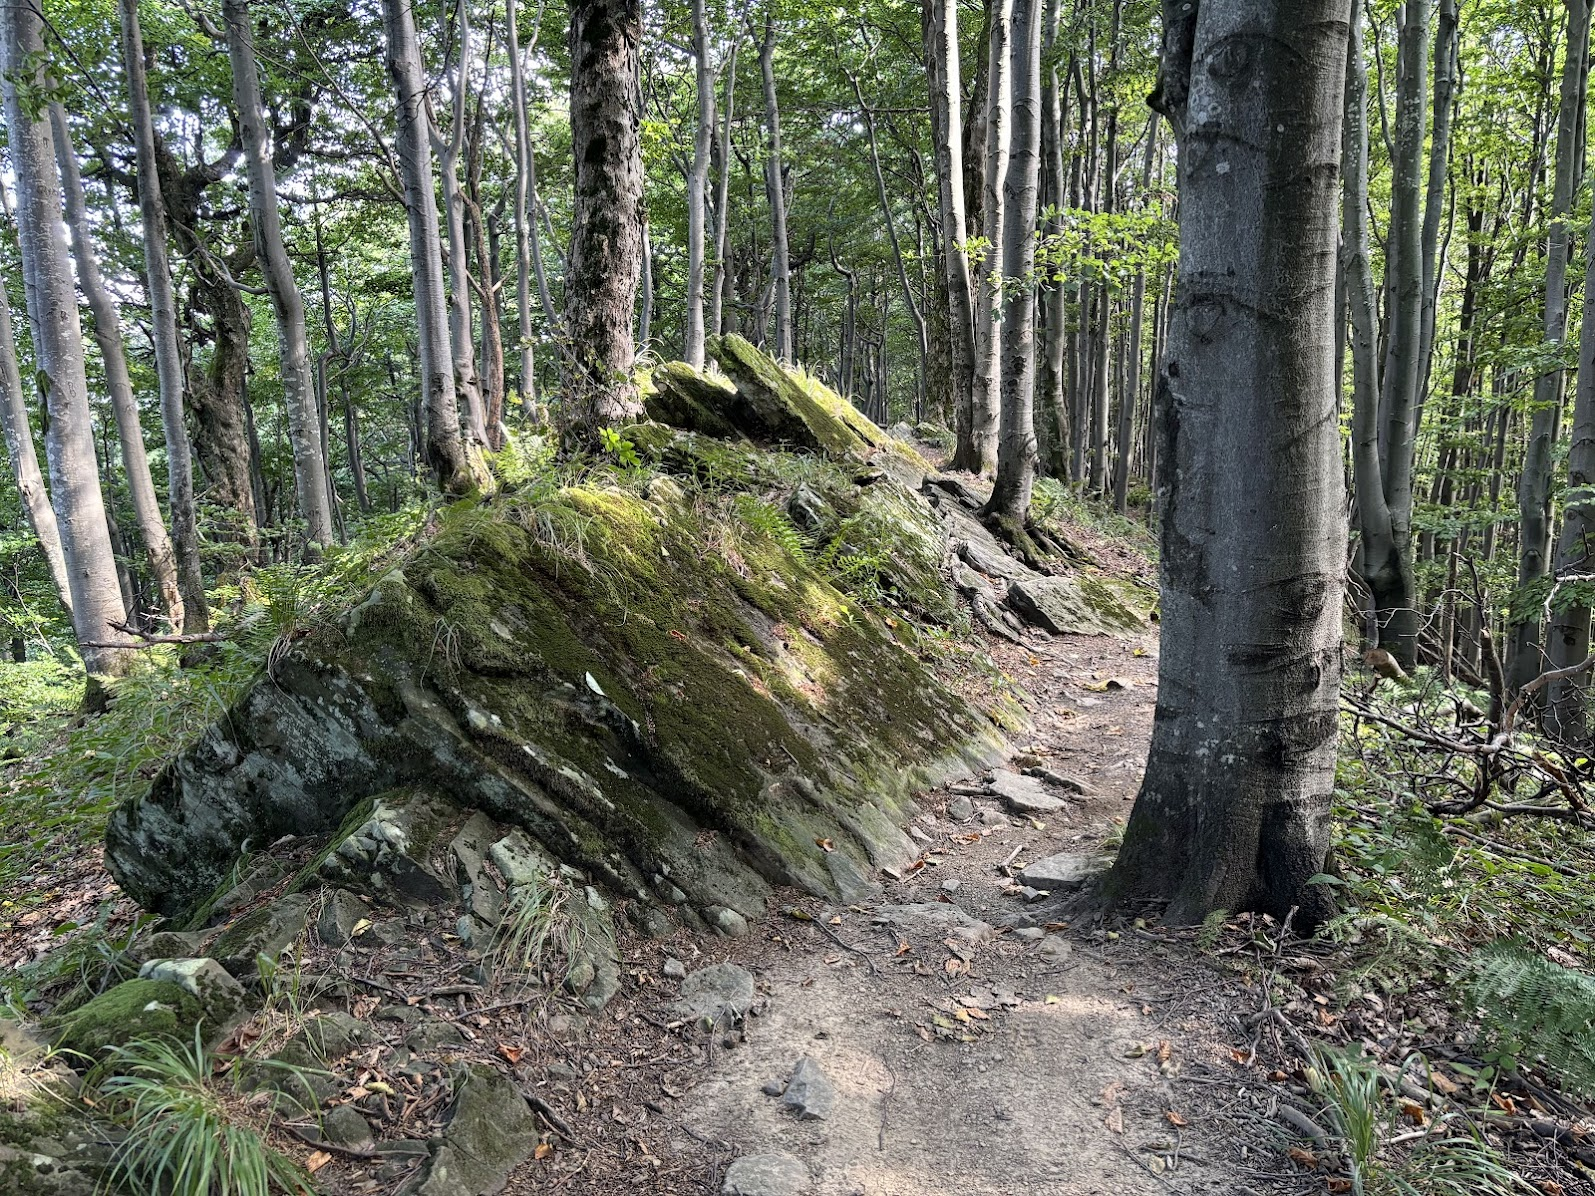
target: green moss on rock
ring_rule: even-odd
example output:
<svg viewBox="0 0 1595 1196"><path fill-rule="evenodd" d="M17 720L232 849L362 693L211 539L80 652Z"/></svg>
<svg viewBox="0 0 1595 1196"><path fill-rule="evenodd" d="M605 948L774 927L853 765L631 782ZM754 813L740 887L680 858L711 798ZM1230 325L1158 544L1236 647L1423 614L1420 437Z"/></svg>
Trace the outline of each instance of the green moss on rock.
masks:
<svg viewBox="0 0 1595 1196"><path fill-rule="evenodd" d="M181 1042L191 1040L195 1027L205 1022L207 1012L199 999L173 982L137 979L121 983L66 1015L43 1024L54 1048L96 1061L109 1049L125 1045L137 1039L164 1039Z"/></svg>

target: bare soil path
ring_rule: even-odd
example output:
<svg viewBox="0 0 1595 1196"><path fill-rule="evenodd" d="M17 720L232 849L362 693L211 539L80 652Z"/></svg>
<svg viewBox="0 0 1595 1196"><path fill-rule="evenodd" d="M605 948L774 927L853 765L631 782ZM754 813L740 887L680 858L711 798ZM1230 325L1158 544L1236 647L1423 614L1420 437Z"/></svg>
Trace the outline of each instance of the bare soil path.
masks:
<svg viewBox="0 0 1595 1196"><path fill-rule="evenodd" d="M550 1104L581 1107L595 1137L524 1169L510 1192L721 1192L735 1159L780 1153L797 1160L809 1187L753 1187L748 1192L808 1191L826 1196L1085 1196L1148 1192L1261 1194L1299 1190L1300 1178L1280 1168L1278 1152L1257 1147L1270 1099L1231 1053L1238 1030L1227 1018L1242 994L1188 947L1141 930L1120 935L1055 922L1058 901L1034 897L1020 880L1024 867L1057 853L1096 854L1112 842L1138 786L1155 698L1155 638L1038 637L997 651L1004 671L1024 688L1035 731L1019 743L1014 768L1046 769L1084 782L1085 796L1048 786L1068 804L1044 815L1020 816L998 797L972 796L982 777L925 796L912 832L925 846L922 866L887 882L875 900L843 909L795 899L776 908L750 939L735 943L673 944L690 970L730 959L757 977L757 1005L743 1022L711 1032L672 1025L675 983L662 979L584 1030L591 1071L542 1082ZM696 1042L690 1067L602 1068L603 1056L635 1048L639 1030L660 1055L680 1059L681 1034ZM792 1107L793 1069L807 1057L821 1075L818 1110Z"/></svg>

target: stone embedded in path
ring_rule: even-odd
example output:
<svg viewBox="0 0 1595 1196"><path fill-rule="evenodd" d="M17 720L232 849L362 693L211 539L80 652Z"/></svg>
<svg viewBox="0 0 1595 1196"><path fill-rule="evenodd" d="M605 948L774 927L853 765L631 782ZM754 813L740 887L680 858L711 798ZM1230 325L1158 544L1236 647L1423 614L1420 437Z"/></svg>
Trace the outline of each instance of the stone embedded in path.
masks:
<svg viewBox="0 0 1595 1196"><path fill-rule="evenodd" d="M811 1191L811 1179L807 1166L800 1160L786 1152L746 1156L735 1160L727 1171L721 1190L722 1196L800 1196Z"/></svg>
<svg viewBox="0 0 1595 1196"><path fill-rule="evenodd" d="M1011 809L1020 814L1040 814L1055 813L1068 808L1068 803L1048 793L1044 784L1036 779L1006 770L999 769L995 771L988 787L993 794L1002 798Z"/></svg>
<svg viewBox="0 0 1595 1196"><path fill-rule="evenodd" d="M805 1055L796 1065L787 1083L782 1103L801 1120L821 1120L829 1117L835 1105L835 1089L818 1062Z"/></svg>
<svg viewBox="0 0 1595 1196"><path fill-rule="evenodd" d="M682 998L673 1007L673 1011L679 1016L716 1025L737 1020L745 1016L756 1001L754 978L747 969L733 963L720 963L693 972L682 982Z"/></svg>
<svg viewBox="0 0 1595 1196"><path fill-rule="evenodd" d="M1078 889L1108 869L1113 861L1112 855L1079 853L1060 853L1026 865L1019 875L1020 882L1034 888L1051 892Z"/></svg>
<svg viewBox="0 0 1595 1196"><path fill-rule="evenodd" d="M317 921L317 934L323 943L330 946L342 946L351 940L360 921L367 916L367 908L353 892L340 888L332 891L326 899Z"/></svg>
<svg viewBox="0 0 1595 1196"><path fill-rule="evenodd" d="M688 974L684 962L671 956L665 960L662 969L662 973L666 978L676 980L684 980Z"/></svg>
<svg viewBox="0 0 1595 1196"><path fill-rule="evenodd" d="M952 820L958 822L966 821L975 815L973 803L968 796L959 795L951 799L947 806L947 817Z"/></svg>
<svg viewBox="0 0 1595 1196"><path fill-rule="evenodd" d="M1072 954L1072 945L1058 934L1047 934L1041 941L1036 950L1036 955L1044 961L1055 963L1062 962Z"/></svg>
<svg viewBox="0 0 1595 1196"><path fill-rule="evenodd" d="M972 944L989 942L994 932L989 924L972 917L954 905L942 901L882 906L876 910L875 920L903 931L916 931L942 938L951 935Z"/></svg>
<svg viewBox="0 0 1595 1196"><path fill-rule="evenodd" d="M500 1190L509 1172L531 1154L537 1143L538 1126L524 1097L510 1080L487 1066L475 1065L458 1067L452 1075L454 1098L449 1122L428 1163L412 1182L400 1189L401 1196L475 1196Z"/></svg>
<svg viewBox="0 0 1595 1196"><path fill-rule="evenodd" d="M1144 627L1143 619L1112 586L1102 579L1081 574L1060 576L1036 576L1016 578L1010 582L1006 598L1007 605L1024 620L1054 634L1107 635L1139 630Z"/></svg>

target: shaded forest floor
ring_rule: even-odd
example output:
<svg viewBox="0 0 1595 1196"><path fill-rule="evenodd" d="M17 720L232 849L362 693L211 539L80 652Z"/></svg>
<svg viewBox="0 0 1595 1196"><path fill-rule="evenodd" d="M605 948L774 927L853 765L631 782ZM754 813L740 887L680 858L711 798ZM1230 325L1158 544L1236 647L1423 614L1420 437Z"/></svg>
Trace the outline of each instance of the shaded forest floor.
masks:
<svg viewBox="0 0 1595 1196"><path fill-rule="evenodd" d="M383 1091L384 1134L422 1145L437 1134L447 1107L446 1064L491 1062L533 1098L541 1132L537 1152L510 1176L508 1193L719 1193L736 1159L779 1152L798 1159L825 1196L1039 1196L1141 1192L1273 1194L1350 1191L1350 1165L1324 1085L1322 1044L1362 1046L1396 1078L1390 1137L1486 1133L1535 1189L1556 1196L1592 1193L1587 1112L1531 1075L1481 1085L1471 1037L1443 1000L1444 973L1369 979L1389 959L1356 935L1304 944L1265 919L1216 919L1197 931L1146 923L1070 924L1064 891L1043 893L1028 870L1060 854L1089 859L1112 852L1140 780L1156 694L1156 636L1052 637L1029 631L1020 645L988 639L989 666L964 659L966 685L1009 687L1033 719L1007 768L923 795L910 832L924 849L919 862L860 905L830 907L795 892L780 893L746 939L644 938L622 928L623 993L597 1015L548 989L514 993L460 981L465 963L443 938L388 919L339 949L308 938L299 959L306 985L293 1007L351 1014L374 1029L342 1069L366 1102ZM0 908L0 974L19 1003L103 980L112 947L140 918L100 865L101 802L78 808L10 808ZM358 1145L326 1150L313 1124L276 1131L285 1154L315 1166L318 1189L339 1196L396 1191L415 1161ZM708 1030L679 1011L680 976L722 962L746 968L756 984L752 1010ZM1152 568L1138 549L1093 523L1070 521L1070 532L1109 571L1150 581ZM52 752L115 749L40 730L8 770L7 787L51 769ZM804 1058L819 1070L806 1104L793 1098L793 1071ZM1040 813L1018 808L1038 794L1061 804ZM261 1031L281 1039L294 1028L281 1018ZM1471 1190L1442 1184L1415 1187L1423 1194ZM411 1051L421 1029L436 1041Z"/></svg>

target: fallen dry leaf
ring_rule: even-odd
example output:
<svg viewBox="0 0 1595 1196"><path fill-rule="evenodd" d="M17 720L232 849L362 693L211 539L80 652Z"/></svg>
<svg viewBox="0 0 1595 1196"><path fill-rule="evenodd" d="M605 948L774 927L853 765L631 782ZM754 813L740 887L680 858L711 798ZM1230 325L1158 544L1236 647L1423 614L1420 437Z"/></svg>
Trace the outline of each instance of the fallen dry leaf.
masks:
<svg viewBox="0 0 1595 1196"><path fill-rule="evenodd" d="M1165 1119L1173 1126L1182 1128L1188 1126L1190 1123L1177 1112L1173 1110L1169 1110L1165 1112Z"/></svg>
<svg viewBox="0 0 1595 1196"><path fill-rule="evenodd" d="M539 1160L549 1157L553 1152L553 1146L546 1142L537 1144L534 1153L534 1157Z"/></svg>
<svg viewBox="0 0 1595 1196"><path fill-rule="evenodd" d="M1104 1126L1111 1132L1117 1134L1124 1134L1122 1109L1114 1104L1104 1121Z"/></svg>
<svg viewBox="0 0 1595 1196"><path fill-rule="evenodd" d="M816 845L826 852L834 852L835 848L831 839L827 838L820 838L815 840Z"/></svg>
<svg viewBox="0 0 1595 1196"><path fill-rule="evenodd" d="M1294 1162L1305 1169L1314 1170L1318 1167L1318 1158L1312 1151L1299 1147L1291 1147L1288 1151L1288 1157Z"/></svg>
<svg viewBox="0 0 1595 1196"><path fill-rule="evenodd" d="M310 1174L314 1174L331 1162L333 1157L329 1152L317 1150L309 1154L305 1163L305 1168Z"/></svg>
<svg viewBox="0 0 1595 1196"><path fill-rule="evenodd" d="M500 1043L498 1047L499 1054L512 1064L518 1064L524 1055L525 1051L524 1047L505 1043Z"/></svg>

